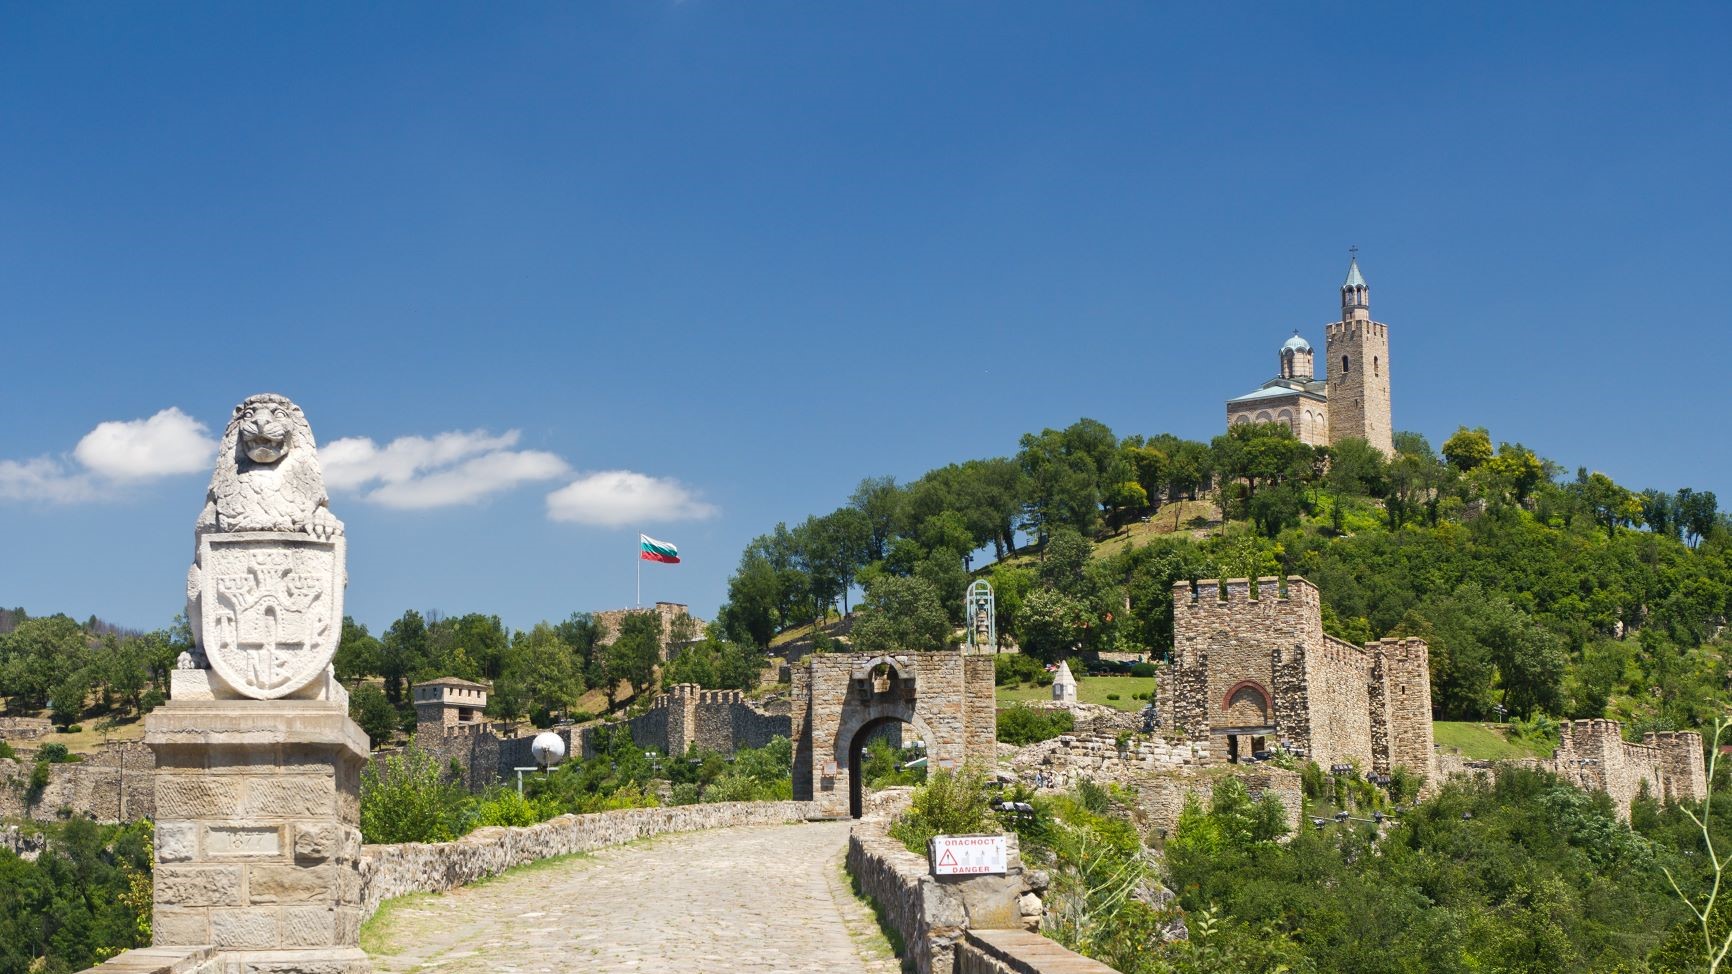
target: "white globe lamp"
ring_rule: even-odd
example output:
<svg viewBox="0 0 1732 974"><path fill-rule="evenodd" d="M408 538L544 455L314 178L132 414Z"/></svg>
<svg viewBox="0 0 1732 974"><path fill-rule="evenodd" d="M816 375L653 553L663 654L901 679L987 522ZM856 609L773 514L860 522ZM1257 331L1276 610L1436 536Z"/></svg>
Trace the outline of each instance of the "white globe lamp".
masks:
<svg viewBox="0 0 1732 974"><path fill-rule="evenodd" d="M559 763L566 755L566 744L558 734L548 731L535 736L530 748L533 759L541 769L546 770Z"/></svg>

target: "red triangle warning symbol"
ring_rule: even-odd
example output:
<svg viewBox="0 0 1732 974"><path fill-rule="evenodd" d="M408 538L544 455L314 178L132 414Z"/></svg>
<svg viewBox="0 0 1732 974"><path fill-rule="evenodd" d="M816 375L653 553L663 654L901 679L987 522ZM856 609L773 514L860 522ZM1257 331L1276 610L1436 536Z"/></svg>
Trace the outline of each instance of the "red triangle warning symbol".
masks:
<svg viewBox="0 0 1732 974"><path fill-rule="evenodd" d="M946 848L941 857L938 864L941 866L954 866L958 864L951 849Z"/></svg>

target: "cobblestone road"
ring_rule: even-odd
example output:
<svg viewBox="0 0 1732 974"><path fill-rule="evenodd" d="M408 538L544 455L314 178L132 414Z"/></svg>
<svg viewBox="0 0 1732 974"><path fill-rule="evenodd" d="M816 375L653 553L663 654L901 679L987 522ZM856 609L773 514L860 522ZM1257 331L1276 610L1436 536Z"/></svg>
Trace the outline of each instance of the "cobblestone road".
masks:
<svg viewBox="0 0 1732 974"><path fill-rule="evenodd" d="M675 972L765 974L804 972L894 974L898 968L869 913L849 891L840 867L849 823L835 822L725 829L673 835L516 871L508 876L441 895L406 899L368 931L366 942L379 972L429 971L437 974L575 972Z"/></svg>

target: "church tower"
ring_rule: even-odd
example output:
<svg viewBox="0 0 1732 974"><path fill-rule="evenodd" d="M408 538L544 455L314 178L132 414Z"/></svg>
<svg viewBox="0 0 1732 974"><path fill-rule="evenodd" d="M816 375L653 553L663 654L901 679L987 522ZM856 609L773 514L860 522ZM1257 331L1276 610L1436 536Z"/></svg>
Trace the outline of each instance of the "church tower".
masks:
<svg viewBox="0 0 1732 974"><path fill-rule="evenodd" d="M1329 414L1329 437L1331 444L1350 437L1362 438L1386 455L1393 455L1387 325L1371 320L1368 303L1368 287L1358 267L1355 253L1341 291L1341 319L1326 326L1326 390Z"/></svg>

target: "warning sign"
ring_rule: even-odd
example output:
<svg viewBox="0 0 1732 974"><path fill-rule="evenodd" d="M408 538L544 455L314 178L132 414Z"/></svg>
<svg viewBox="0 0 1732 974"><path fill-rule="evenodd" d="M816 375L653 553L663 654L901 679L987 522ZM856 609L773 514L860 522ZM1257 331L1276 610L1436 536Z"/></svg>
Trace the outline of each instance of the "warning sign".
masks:
<svg viewBox="0 0 1732 974"><path fill-rule="evenodd" d="M1007 849L1005 835L976 835L936 836L931 840L930 855L932 874L936 876L988 874L1003 874L1007 872Z"/></svg>

